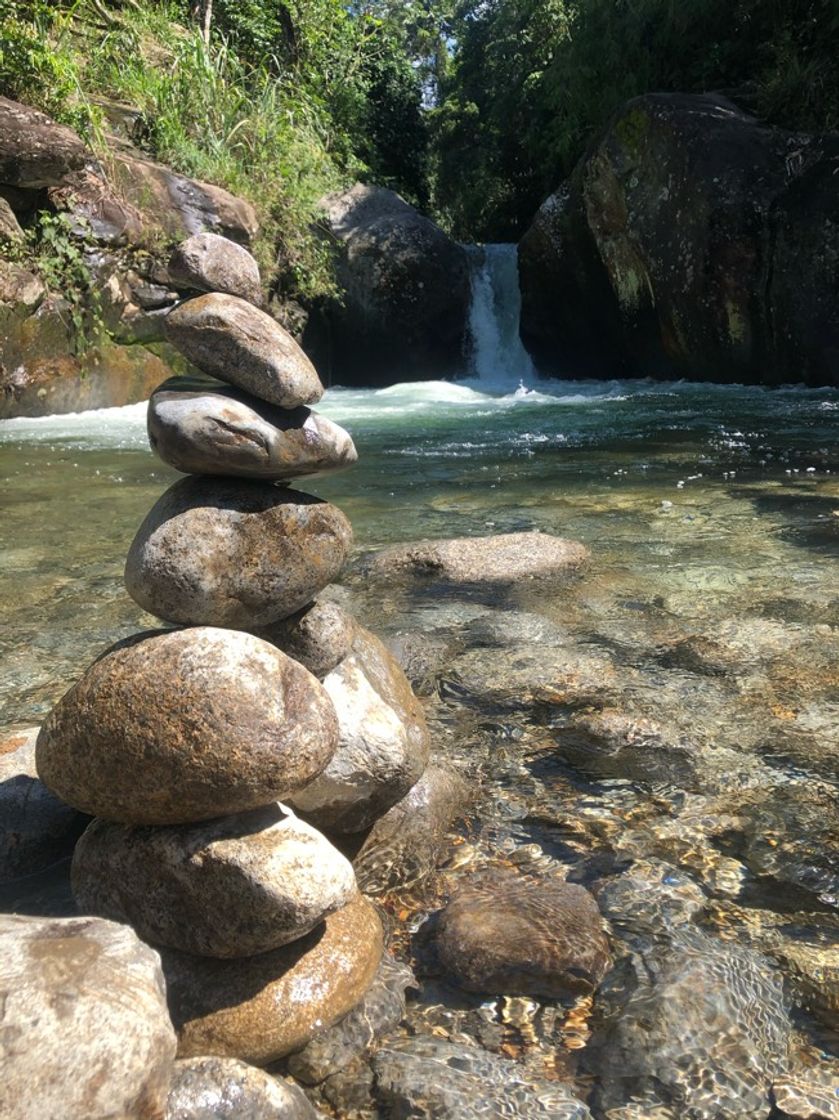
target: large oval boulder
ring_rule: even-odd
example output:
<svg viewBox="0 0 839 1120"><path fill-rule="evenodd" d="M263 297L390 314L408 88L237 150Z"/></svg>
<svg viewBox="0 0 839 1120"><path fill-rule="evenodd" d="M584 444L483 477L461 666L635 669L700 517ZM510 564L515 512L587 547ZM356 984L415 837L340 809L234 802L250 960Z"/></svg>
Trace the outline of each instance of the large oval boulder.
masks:
<svg viewBox="0 0 839 1120"><path fill-rule="evenodd" d="M273 1076L265 1071L235 1059L207 1056L176 1061L164 1120L315 1120L322 1115L315 1110L299 1087Z"/></svg>
<svg viewBox="0 0 839 1120"><path fill-rule="evenodd" d="M170 283L179 288L193 289L204 292L219 292L239 297L256 305L262 303L261 282L258 264L247 248L215 233L203 232L192 235L176 247L169 260L167 271Z"/></svg>
<svg viewBox="0 0 839 1120"><path fill-rule="evenodd" d="M293 408L316 402L323 395L323 388L314 367L289 333L266 313L239 297L220 293L212 293L181 303L167 315L164 325L167 340L199 369L247 391L259 398L284 408Z"/></svg>
<svg viewBox="0 0 839 1120"><path fill-rule="evenodd" d="M593 991L603 978L611 962L601 916L595 900L583 887L554 878L532 879L498 869L476 882L459 888L440 916L437 940L438 953L444 965L463 989L499 995L533 995L554 998Z"/></svg>
<svg viewBox="0 0 839 1120"><path fill-rule="evenodd" d="M129 927L94 918L51 919L0 915L0 1057L3 1073L0 1083L0 1114L6 1120L119 1118L145 1120L162 1114L176 1050L175 1034L167 1010L165 990L158 954L141 942Z"/></svg>
<svg viewBox="0 0 839 1120"><path fill-rule="evenodd" d="M321 775L293 796L293 804L319 827L336 833L355 832L365 829L401 799L420 778L429 760L429 737L423 710L396 660L373 634L358 626L350 655L325 677L322 685L334 704L340 728L338 749Z"/></svg>
<svg viewBox="0 0 839 1120"><path fill-rule="evenodd" d="M70 854L77 839L87 824L87 818L54 795L37 777L35 747L39 729L34 727L0 736L0 882L36 873Z"/></svg>
<svg viewBox="0 0 839 1120"><path fill-rule="evenodd" d="M139 529L128 553L124 579L129 593L145 609L173 623L258 629L299 610L340 573L353 539L350 523L337 507L304 493L274 486L266 482L189 477L173 485L156 503Z"/></svg>
<svg viewBox="0 0 839 1120"><path fill-rule="evenodd" d="M357 453L352 440L345 430L325 417L305 407L289 410L265 403L246 393L209 380L182 377L170 379L155 391L149 403L148 432L152 448L164 462L184 473L280 480L345 468L357 461Z"/></svg>
<svg viewBox="0 0 839 1120"><path fill-rule="evenodd" d="M94 821L79 841L73 856L72 889L80 911L130 923L144 940L204 956L231 958L266 952L304 936L333 911L346 904L357 890L351 864L317 831L275 803L262 808L191 825L149 828Z"/></svg>
<svg viewBox="0 0 839 1120"><path fill-rule="evenodd" d="M271 645L251 635L228 630L201 628L142 635L117 644L100 657L48 715L38 737L36 757L39 777L53 792L80 810L120 823L161 825L187 823L263 806L308 783L325 768L337 745L337 723L333 705L318 680Z"/></svg>
<svg viewBox="0 0 839 1120"><path fill-rule="evenodd" d="M347 1015L362 998L374 980L383 952L383 930L374 907L359 894L346 906L329 916L324 924L293 944L257 956L221 961L166 950L162 951L171 1013L179 1034L179 1057L190 1057L210 1054L237 1058L264 1066L305 1046L312 1038Z"/></svg>
<svg viewBox="0 0 839 1120"><path fill-rule="evenodd" d="M468 264L465 249L391 190L358 183L352 189L328 196L321 203L336 255L336 275L342 298L313 309L303 341L319 368L330 370L334 380L344 384L391 384L396 369L401 379L423 379L461 372L470 298Z"/></svg>

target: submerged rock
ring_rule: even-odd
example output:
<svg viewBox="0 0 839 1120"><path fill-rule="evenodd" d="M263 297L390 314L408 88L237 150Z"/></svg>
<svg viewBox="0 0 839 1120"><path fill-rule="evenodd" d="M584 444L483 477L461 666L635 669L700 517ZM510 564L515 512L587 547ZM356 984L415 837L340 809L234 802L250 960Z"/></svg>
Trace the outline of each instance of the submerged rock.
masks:
<svg viewBox="0 0 839 1120"><path fill-rule="evenodd" d="M511 1120L530 1120L536 1116L555 1120L592 1120L588 1108L564 1085L531 1077L521 1066L480 1049L426 1036L419 1036L380 1050L373 1060L376 1097L388 1116L421 1119L432 1116L437 1120L478 1120L485 1117L507 1117Z"/></svg>
<svg viewBox="0 0 839 1120"><path fill-rule="evenodd" d="M327 832L341 833L362 831L398 802L421 777L429 757L429 737L423 710L397 662L377 638L361 627L357 627L351 654L323 679L323 687L335 706L340 730L338 748L321 775L291 798L294 806Z"/></svg>
<svg viewBox="0 0 839 1120"><path fill-rule="evenodd" d="M600 711L575 713L557 733L557 750L561 757L587 773L597 776L627 778L643 782L657 782L673 784L683 788L694 788L697 783L697 747L649 719L634 716L606 707Z"/></svg>
<svg viewBox="0 0 839 1120"><path fill-rule="evenodd" d="M493 536L421 541L389 547L374 555L369 561L368 570L373 576L389 578L406 575L416 577L425 576L451 583L475 585L490 584L511 585L525 580L557 578L575 572L589 559L588 549L580 543L537 531Z"/></svg>
<svg viewBox="0 0 839 1120"><path fill-rule="evenodd" d="M598 906L585 888L553 878L527 879L513 872L498 870L458 889L440 916L437 937L437 950L443 964L463 989L499 995L530 995L558 998L574 993L589 993L597 987L612 962Z"/></svg>
<svg viewBox="0 0 839 1120"><path fill-rule="evenodd" d="M320 1083L344 1068L379 1037L397 1026L403 1018L406 1008L405 989L417 986L412 970L386 952L373 982L361 1002L343 1019L329 1030L317 1036L302 1050L290 1056L287 1063L288 1071L296 1078L306 1084L312 1085Z"/></svg>
<svg viewBox="0 0 839 1120"><path fill-rule="evenodd" d="M162 1114L175 1053L175 1035L167 1011L164 984L157 953L142 943L128 927L94 918L50 919L0 915L0 1015L3 1076L0 1080L0 1114L7 1120L59 1117L63 1120L91 1120L91 1116L141 1120Z"/></svg>
<svg viewBox="0 0 839 1120"><path fill-rule="evenodd" d="M771 1107L769 1094L772 1082L786 1071L790 1032L781 979L763 956L688 929L673 935L669 947L655 946L634 959L634 964L615 978L615 1006L609 1026L590 1051L591 1067L598 1073L600 1106L604 1112L621 1106L628 1098L670 1106L682 1116L734 1120L768 1118ZM601 997L608 1002L612 993L604 992Z"/></svg>
<svg viewBox="0 0 839 1120"><path fill-rule="evenodd" d="M305 666L314 675L322 679L350 654L356 630L356 624L353 618L336 603L326 600L318 600L292 615L258 631L259 636L275 645L288 655Z"/></svg>
<svg viewBox="0 0 839 1120"><path fill-rule="evenodd" d="M53 794L38 778L35 759L35 746L39 728L35 727L7 734L0 738L0 882L36 873L70 854L77 839L87 824L87 818Z"/></svg>
<svg viewBox="0 0 839 1120"><path fill-rule="evenodd" d="M337 741L337 724L333 705L317 679L274 647L247 633L204 627L180 631L145 634L117 644L99 658L75 686L68 691L44 721L37 743L37 768L43 782L60 797L85 812L122 823L160 825L187 823L262 806L311 781L332 757Z"/></svg>
<svg viewBox="0 0 839 1120"><path fill-rule="evenodd" d="M196 1057L177 1061L169 1091L165 1120L316 1120L321 1114L316 1111L298 1087L275 1077L262 1070L235 1059L214 1057Z"/></svg>
<svg viewBox="0 0 839 1120"><path fill-rule="evenodd" d="M352 866L320 833L276 804L194 825L144 829L94 820L76 847L72 872L73 889L80 911L130 923L144 940L199 955L223 958L241 957L266 952L304 936L332 912L346 904L357 891Z"/></svg>
<svg viewBox="0 0 839 1120"><path fill-rule="evenodd" d="M151 397L148 414L148 433L152 448L163 461L183 473L216 475L273 480L287 479L346 468L357 460L357 453L350 437L344 429L307 408L285 410L261 401L240 390L228 388L216 382L195 378L173 378L159 387Z"/></svg>
<svg viewBox="0 0 839 1120"><path fill-rule="evenodd" d="M288 332L266 313L235 296L213 293L183 302L167 315L164 325L167 339L197 368L246 391L261 399L284 408L294 408L316 402L323 394L323 387L312 364Z"/></svg>
<svg viewBox="0 0 839 1120"><path fill-rule="evenodd" d="M192 477L176 482L156 503L139 529L128 554L124 577L129 594L146 610L175 623L255 629L297 612L338 575L346 559L353 535L349 521L337 507L309 495L263 482Z"/></svg>
<svg viewBox="0 0 839 1120"><path fill-rule="evenodd" d="M170 282L177 287L184 287L206 292L217 292L239 297L256 305L262 302L261 282L258 264L247 249L233 241L214 233L203 232L195 234L179 244L171 255L167 269Z"/></svg>
<svg viewBox="0 0 839 1120"><path fill-rule="evenodd" d="M430 765L416 784L373 825L352 857L360 888L368 894L379 894L393 888L405 888L418 882L433 870L445 842L446 835L455 820L468 812L472 794L467 782L457 771L439 765Z"/></svg>
<svg viewBox="0 0 839 1120"><path fill-rule="evenodd" d="M314 1037L347 1015L360 1002L375 977L383 953L383 934L380 919L371 904L358 895L347 905L329 916L323 924L303 938L281 948L252 957L221 961L165 950L162 955L172 1016L179 1033L179 1057L211 1055L235 1057L264 1066L302 1048Z"/></svg>

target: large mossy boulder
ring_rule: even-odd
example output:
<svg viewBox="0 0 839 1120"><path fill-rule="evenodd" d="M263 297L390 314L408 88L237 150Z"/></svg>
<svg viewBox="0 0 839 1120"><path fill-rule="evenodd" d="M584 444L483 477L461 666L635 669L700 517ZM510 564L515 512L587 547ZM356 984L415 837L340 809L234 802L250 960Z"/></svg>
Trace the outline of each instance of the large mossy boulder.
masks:
<svg viewBox="0 0 839 1120"><path fill-rule="evenodd" d="M392 190L357 183L352 189L324 198L325 225L335 249L336 275L342 298L314 308L303 342L329 383L384 384L399 380L437 378L461 369L470 295L468 267L465 250Z"/></svg>
<svg viewBox="0 0 839 1120"><path fill-rule="evenodd" d="M830 232L836 197L824 188L839 150L836 138L805 136L768 127L720 95L648 94L623 105L566 183L545 202L520 244L523 337L543 368L569 376L580 374L681 377L703 380L830 383L837 376L830 356L839 338L839 283L834 266L836 234Z"/></svg>

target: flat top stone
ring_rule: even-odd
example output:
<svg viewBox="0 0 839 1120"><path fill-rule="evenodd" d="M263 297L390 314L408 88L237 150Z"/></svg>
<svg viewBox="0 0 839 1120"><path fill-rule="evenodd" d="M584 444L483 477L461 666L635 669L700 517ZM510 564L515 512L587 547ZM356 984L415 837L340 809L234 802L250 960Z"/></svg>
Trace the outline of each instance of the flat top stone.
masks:
<svg viewBox="0 0 839 1120"><path fill-rule="evenodd" d="M490 536L421 541L392 546L373 555L366 564L373 575L390 576L402 575L427 576L454 583L475 584L509 584L524 580L562 576L580 568L589 558L588 549L581 543L537 531Z"/></svg>

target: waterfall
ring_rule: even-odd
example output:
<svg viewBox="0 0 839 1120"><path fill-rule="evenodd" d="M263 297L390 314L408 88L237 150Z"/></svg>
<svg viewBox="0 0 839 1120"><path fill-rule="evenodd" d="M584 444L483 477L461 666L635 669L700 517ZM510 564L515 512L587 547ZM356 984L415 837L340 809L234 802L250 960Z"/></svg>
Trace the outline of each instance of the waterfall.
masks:
<svg viewBox="0 0 839 1120"><path fill-rule="evenodd" d="M516 244L487 244L467 246L469 256L471 284L469 373L490 388L513 389L534 379L536 372L531 359L520 339L519 326L521 303L518 273L518 253Z"/></svg>

